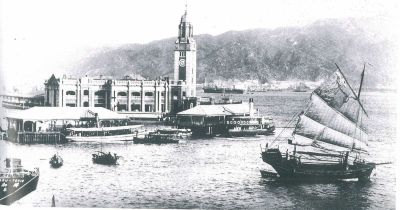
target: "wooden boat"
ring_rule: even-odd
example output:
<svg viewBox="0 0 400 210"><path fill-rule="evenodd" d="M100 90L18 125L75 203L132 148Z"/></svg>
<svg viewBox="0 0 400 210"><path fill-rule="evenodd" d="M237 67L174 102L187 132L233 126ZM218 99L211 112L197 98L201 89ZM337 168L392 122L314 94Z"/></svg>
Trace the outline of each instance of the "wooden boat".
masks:
<svg viewBox="0 0 400 210"><path fill-rule="evenodd" d="M293 151L281 153L279 149L267 145L264 151L262 151L262 160L272 166L278 174L280 179L296 180L329 181L341 179L349 179L368 180L376 164L370 162L366 162L362 157L366 152L368 135L362 122L368 116L361 102L360 97L365 68L365 64L362 74L358 94L355 93L349 84L338 66L335 74L323 84L311 93L310 100L306 108L300 113L291 138L286 142L290 145L293 145ZM262 171L263 176L268 174ZM273 143L280 139L278 137Z"/></svg>
<svg viewBox="0 0 400 210"><path fill-rule="evenodd" d="M143 125L125 125L127 126L122 126L100 127L94 127L86 128L82 127L78 128L67 128L67 134L66 138L68 141L83 142L104 142L127 141L131 141L133 137L137 136L138 129Z"/></svg>
<svg viewBox="0 0 400 210"><path fill-rule="evenodd" d="M20 199L31 192L36 190L40 174L38 168L32 171L27 170L22 167L20 159L12 158L8 158L4 161L6 162L6 168L1 168L0 173L0 205L10 205L14 202Z"/></svg>
<svg viewBox="0 0 400 210"><path fill-rule="evenodd" d="M58 154L54 154L56 155L53 155L49 162L52 168L60 168L63 164L63 159Z"/></svg>
<svg viewBox="0 0 400 210"><path fill-rule="evenodd" d="M105 165L115 165L117 164L117 160L121 157L119 156L117 156L114 152L113 156L110 152L108 153L107 153L100 151L95 152L97 153L92 154L92 159L93 163Z"/></svg>

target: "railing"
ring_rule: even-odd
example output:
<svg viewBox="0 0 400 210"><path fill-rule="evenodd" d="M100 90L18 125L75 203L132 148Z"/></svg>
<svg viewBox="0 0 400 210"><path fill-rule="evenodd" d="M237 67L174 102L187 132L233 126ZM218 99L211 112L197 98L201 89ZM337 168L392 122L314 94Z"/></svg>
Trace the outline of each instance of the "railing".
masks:
<svg viewBox="0 0 400 210"><path fill-rule="evenodd" d="M131 96L131 100L141 100L141 96Z"/></svg>
<svg viewBox="0 0 400 210"><path fill-rule="evenodd" d="M47 144L64 143L67 141L66 140L63 135L59 132L18 132L16 141L17 143L28 144L42 143Z"/></svg>
<svg viewBox="0 0 400 210"><path fill-rule="evenodd" d="M114 80L115 84L118 85L128 85L128 81L126 80Z"/></svg>
<svg viewBox="0 0 400 210"><path fill-rule="evenodd" d="M92 79L91 84L98 85L105 85L107 82L107 80L102 79L98 80L100 79L96 79L94 80L93 81Z"/></svg>
<svg viewBox="0 0 400 210"><path fill-rule="evenodd" d="M78 80L76 79L63 79L62 82L62 84L67 85L74 85L78 84Z"/></svg>
<svg viewBox="0 0 400 210"><path fill-rule="evenodd" d="M171 80L170 83L172 85L185 85L186 83L186 82L182 80L174 81L176 80Z"/></svg>

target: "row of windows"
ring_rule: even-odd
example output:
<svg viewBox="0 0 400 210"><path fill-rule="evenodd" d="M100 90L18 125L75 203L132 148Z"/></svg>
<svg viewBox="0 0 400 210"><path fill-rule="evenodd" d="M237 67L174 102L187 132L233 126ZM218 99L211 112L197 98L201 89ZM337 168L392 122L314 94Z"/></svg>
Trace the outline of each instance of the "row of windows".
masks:
<svg viewBox="0 0 400 210"><path fill-rule="evenodd" d="M144 109L145 110L141 110L141 105L139 104L132 104L131 107L131 111L135 112L136 111L153 112L155 111L154 106L149 104L145 104ZM117 111L127 111L127 107L129 107L125 104L118 104L117 107ZM161 104L161 111L164 112L165 112L165 104Z"/></svg>
<svg viewBox="0 0 400 210"><path fill-rule="evenodd" d="M97 96L105 96L106 91L100 90L101 91L96 91L95 94ZM75 91L68 91L67 90L66 95L76 95ZM89 91L88 90L84 90L84 94L83 92L84 95L89 95Z"/></svg>
<svg viewBox="0 0 400 210"><path fill-rule="evenodd" d="M96 91L95 94L97 96L101 96L105 97L105 95L106 91ZM117 96L127 96L127 92L119 92L118 91ZM68 91L67 90L66 95L76 95L75 91ZM132 92L131 96L141 96L141 93L139 92ZM145 92L145 96L152 96L155 94L152 92ZM84 95L88 95L89 93L89 91L88 90L84 90ZM161 96L163 96L166 94L163 92L161 92Z"/></svg>
<svg viewBox="0 0 400 210"><path fill-rule="evenodd" d="M118 91L117 96L127 96L127 92L119 92ZM132 94L130 95L135 96L141 96L141 93L139 92L132 92ZM154 96L154 93L152 92L145 92L145 96ZM166 94L163 92L161 92L161 96L163 96Z"/></svg>

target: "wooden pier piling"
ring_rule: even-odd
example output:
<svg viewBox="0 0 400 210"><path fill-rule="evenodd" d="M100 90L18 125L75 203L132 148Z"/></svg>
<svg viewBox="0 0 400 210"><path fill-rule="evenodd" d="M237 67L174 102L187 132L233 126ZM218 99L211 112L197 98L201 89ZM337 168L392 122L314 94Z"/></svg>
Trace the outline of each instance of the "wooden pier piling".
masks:
<svg viewBox="0 0 400 210"><path fill-rule="evenodd" d="M50 144L65 143L66 141L64 137L63 139L60 132L18 132L17 138L15 140L14 138L14 142L24 144L35 144L39 143L46 144ZM13 141L13 139L9 140Z"/></svg>

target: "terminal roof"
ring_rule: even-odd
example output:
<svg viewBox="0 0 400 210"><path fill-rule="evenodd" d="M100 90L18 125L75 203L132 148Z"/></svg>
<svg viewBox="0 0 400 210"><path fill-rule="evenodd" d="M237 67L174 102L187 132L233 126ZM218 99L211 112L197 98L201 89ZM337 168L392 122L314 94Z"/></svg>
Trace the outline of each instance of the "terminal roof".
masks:
<svg viewBox="0 0 400 210"><path fill-rule="evenodd" d="M249 113L249 104L247 103L244 103L240 104L229 104L207 105L199 105L190 109L180 112L176 115L187 116L227 116L236 115L248 115Z"/></svg>
<svg viewBox="0 0 400 210"><path fill-rule="evenodd" d="M94 117L96 112L100 120L125 119L126 119L126 116L117 113L107 109L100 107L34 107L29 109L19 111L11 113L9 113L6 117L10 119L31 120L36 121L43 120L41 121L56 120L79 120L82 118Z"/></svg>

